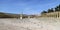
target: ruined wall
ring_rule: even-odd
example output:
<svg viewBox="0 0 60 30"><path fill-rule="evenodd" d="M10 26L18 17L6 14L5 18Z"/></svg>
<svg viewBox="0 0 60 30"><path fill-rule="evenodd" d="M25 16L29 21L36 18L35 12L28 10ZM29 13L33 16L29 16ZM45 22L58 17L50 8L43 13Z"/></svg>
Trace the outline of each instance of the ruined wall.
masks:
<svg viewBox="0 0 60 30"><path fill-rule="evenodd" d="M41 15L41 17L60 17L60 12L53 12L49 13L46 13Z"/></svg>

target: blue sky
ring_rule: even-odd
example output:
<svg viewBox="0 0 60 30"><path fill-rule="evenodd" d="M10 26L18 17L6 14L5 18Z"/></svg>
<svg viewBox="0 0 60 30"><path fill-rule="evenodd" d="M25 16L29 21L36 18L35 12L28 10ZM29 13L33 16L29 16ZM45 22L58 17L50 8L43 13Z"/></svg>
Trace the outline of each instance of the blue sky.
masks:
<svg viewBox="0 0 60 30"><path fill-rule="evenodd" d="M17 14L21 14L23 10L23 14L38 14L42 12L44 10L48 11L47 10L47 9L56 7L56 6L60 4L60 0L0 0L0 12L11 13Z"/></svg>

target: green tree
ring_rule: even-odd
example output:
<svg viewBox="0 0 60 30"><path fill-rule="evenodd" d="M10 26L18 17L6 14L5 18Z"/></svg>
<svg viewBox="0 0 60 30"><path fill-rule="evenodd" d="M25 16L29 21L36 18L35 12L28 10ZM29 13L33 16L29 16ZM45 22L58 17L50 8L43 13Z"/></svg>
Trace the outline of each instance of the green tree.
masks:
<svg viewBox="0 0 60 30"><path fill-rule="evenodd" d="M59 11L57 7L55 8L55 12L58 11Z"/></svg>
<svg viewBox="0 0 60 30"><path fill-rule="evenodd" d="M42 11L41 14L47 13L47 11Z"/></svg>
<svg viewBox="0 0 60 30"><path fill-rule="evenodd" d="M59 11L60 9L60 4L58 7Z"/></svg>
<svg viewBox="0 0 60 30"><path fill-rule="evenodd" d="M55 7L55 11L60 11L60 4L59 6Z"/></svg>
<svg viewBox="0 0 60 30"><path fill-rule="evenodd" d="M48 8L48 13L53 12L54 12L53 8L49 9Z"/></svg>

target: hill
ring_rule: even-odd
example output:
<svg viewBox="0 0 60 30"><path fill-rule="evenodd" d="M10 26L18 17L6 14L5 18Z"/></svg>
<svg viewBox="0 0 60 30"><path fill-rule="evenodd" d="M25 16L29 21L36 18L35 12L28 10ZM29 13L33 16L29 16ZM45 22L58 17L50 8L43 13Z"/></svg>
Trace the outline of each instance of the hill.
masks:
<svg viewBox="0 0 60 30"><path fill-rule="evenodd" d="M0 12L0 18L16 18L20 17L20 14L18 14L6 13Z"/></svg>

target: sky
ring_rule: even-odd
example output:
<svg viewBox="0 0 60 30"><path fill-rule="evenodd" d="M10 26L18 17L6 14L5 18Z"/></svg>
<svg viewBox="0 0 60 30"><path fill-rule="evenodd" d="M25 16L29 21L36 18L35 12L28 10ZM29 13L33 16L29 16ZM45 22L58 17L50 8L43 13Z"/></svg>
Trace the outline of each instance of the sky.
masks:
<svg viewBox="0 0 60 30"><path fill-rule="evenodd" d="M60 4L60 0L0 0L0 12L11 13L18 14L22 14L23 11L23 14L39 14L43 11L45 11L43 10L47 11L47 9L53 8Z"/></svg>

